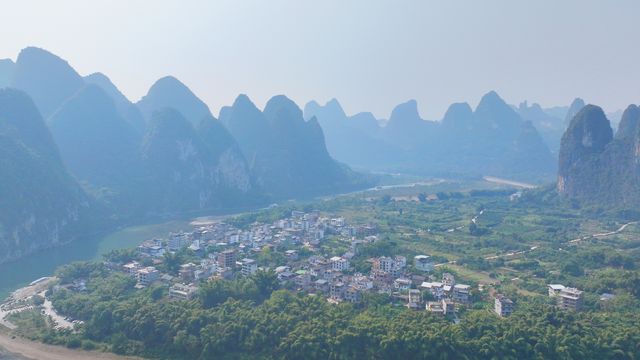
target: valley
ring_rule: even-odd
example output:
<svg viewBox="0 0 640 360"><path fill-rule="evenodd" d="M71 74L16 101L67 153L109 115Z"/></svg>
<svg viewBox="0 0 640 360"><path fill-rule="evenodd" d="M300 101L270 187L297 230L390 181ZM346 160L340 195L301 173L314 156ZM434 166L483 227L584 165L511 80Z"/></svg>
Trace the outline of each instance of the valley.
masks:
<svg viewBox="0 0 640 360"><path fill-rule="evenodd" d="M0 12L0 323L0 360L250 360L425 360L638 360L640 355L640 127L638 48L629 39L638 38L640 2L554 1L338 1L87 1L37 2L26 0L6 4Z"/></svg>
<svg viewBox="0 0 640 360"><path fill-rule="evenodd" d="M261 333L264 325L241 335L235 356L253 351L254 336L280 342L278 348L261 356L327 355L318 348L313 355L287 341L312 320L294 319L301 304L331 314L342 313L348 326L355 326L359 318L394 327L396 321L424 321L440 327L457 326L463 333L456 340L458 355L473 354L477 349L465 342L476 321L496 323L491 331L523 331L520 321L540 321L538 316L552 316L576 331L577 321L609 321L602 330L617 336L637 314L628 311L639 304L637 289L640 261L640 227L635 219L624 221L614 209L604 212L591 208L575 209L549 186L523 190L494 179L471 181L425 179L409 185L382 186L366 191L300 201L291 201L239 215L124 229L112 235L99 247L105 258L63 266L56 271L62 290L52 284L47 295L59 313L82 322L70 333L50 332L38 324L39 314L29 315L31 310L6 318L18 325L17 334L63 345L71 343L121 354L163 358L189 350L192 357L201 352L216 350L204 327L192 334L210 345L202 344L188 350L181 343L161 344L145 336L132 317L109 320L109 330L98 324L96 309L114 307L159 321L158 315L169 311L174 322L189 313L215 318L227 310L242 317L241 326L248 326L266 312L289 324L285 340L277 340ZM180 272L171 273L168 262L174 255L154 254L156 241L167 251L180 235L192 233L210 234L194 248L188 240L176 250ZM118 270L132 260L140 262L137 272L159 269L163 275L147 282ZM572 305L552 296L550 288L561 287L580 294L580 304ZM612 349L582 342L573 344L571 352L584 349L605 355ZM323 228L321 237L308 238L303 231L308 216L313 216L309 235ZM511 304L507 312L495 314L494 299ZM384 275L383 261L395 262L393 275ZM221 255L233 250L238 262L225 263ZM123 332L129 340L94 341L99 338L109 338ZM443 289L439 279L456 283L455 291ZM274 315L273 306L287 306L287 315ZM105 290L114 295L117 302L100 300ZM201 278L209 270L210 261L215 268L211 277ZM142 309L128 308L141 301L148 304ZM196 277L182 270L194 265ZM317 268L331 263L324 276ZM405 346L416 346L412 339L403 339ZM342 284L356 290L337 291ZM534 348L523 348L521 354L531 354ZM263 232L270 226L275 235ZM378 319L379 310L388 315ZM331 326L329 321L314 326ZM160 347L162 355L150 349ZM206 249L198 254L190 249ZM385 332L373 336L384 339ZM420 256L428 262L418 264ZM366 355L365 348L355 354ZM217 321L208 326L223 326Z"/></svg>

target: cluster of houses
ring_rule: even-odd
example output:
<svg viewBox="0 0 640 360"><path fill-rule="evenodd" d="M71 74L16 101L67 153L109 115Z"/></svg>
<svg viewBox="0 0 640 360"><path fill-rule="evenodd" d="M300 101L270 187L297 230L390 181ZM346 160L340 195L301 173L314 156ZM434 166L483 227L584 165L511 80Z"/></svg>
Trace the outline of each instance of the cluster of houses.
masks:
<svg viewBox="0 0 640 360"><path fill-rule="evenodd" d="M283 263L274 269L282 287L322 297L333 303L346 302L359 303L367 292L387 294L410 309L423 310L444 316L454 314L457 308L471 305L471 285L457 283L453 274L445 273L436 279L432 258L426 255L417 255L409 265L406 256L383 256L367 259L371 269L367 272L356 272L352 264L361 246L377 241L377 228L373 225L350 225L341 217L325 217L316 212L293 211L290 217L269 223L253 223L246 229L240 229L221 221L199 226L192 232L171 233L167 240L155 239L148 240L137 246L138 260L116 266L136 279L138 289L159 281L169 286L169 297L173 299L190 300L196 296L199 282L211 279L231 279L250 276L262 268L256 258L267 248L281 252ZM177 274L172 275L160 272L157 266L164 261L164 254L177 252L189 248L200 260L180 264ZM331 257L319 255L321 242L328 236L334 236L350 245L344 255ZM513 311L513 302L504 296L495 296L495 312L501 316L508 316Z"/></svg>
<svg viewBox="0 0 640 360"><path fill-rule="evenodd" d="M424 290L429 294L433 301L427 301L425 305L426 310L439 314L445 315L454 313L455 305L468 305L471 301L470 294L471 286L464 284L457 284L454 276L449 273L444 273L440 281L423 282L419 287ZM415 307L416 305L410 303L409 307Z"/></svg>
<svg viewBox="0 0 640 360"><path fill-rule="evenodd" d="M377 241L377 228L373 225L350 225L341 217L323 217L317 212L307 212L293 211L290 217L267 224L255 223L242 231L223 221L200 226L192 232L171 234L167 240L154 239L146 241L138 246L138 260L122 265L121 269L137 279L137 286L141 288L157 281L170 285L169 296L175 299L192 299L198 291L198 282L209 279L231 279L242 276L250 276L261 268L255 257L267 247L273 249L288 249L281 252L285 261L274 269L283 287L327 298L331 302L360 302L365 293L371 292L388 294L412 309L423 309L443 315L454 313L456 307L469 305L471 286L456 283L453 275L446 273L437 280L433 274L434 263L428 255L416 255L410 265L404 256L383 256L367 259L370 269L367 273L354 271L352 263L361 246ZM177 276L164 275L154 266L162 262L165 253L179 251L187 247L200 258L200 262L181 264ZM319 255L319 245L328 236L335 236L349 244L348 250L340 256L327 257Z"/></svg>
<svg viewBox="0 0 640 360"><path fill-rule="evenodd" d="M301 272L306 273L306 263L322 263L321 257L313 257L308 262L298 257L302 247L312 254L318 252L320 243L329 235L336 236L350 243L350 250L341 257L334 257L326 261L327 269L339 273L350 270L350 261L361 244L376 242L377 226L367 224L359 225L348 224L343 217L322 217L318 211L307 212L292 211L291 216L268 224L262 223L251 224L247 229L239 229L224 222L214 222L199 226L192 232L171 233L167 240L151 239L143 242L137 248L138 259L122 265L120 269L136 279L138 288L143 288L157 281L171 284L170 293L171 298L190 299L197 290L197 284L201 281L212 279L231 279L241 276L250 276L260 269L255 258L266 249L287 248L283 253L286 262L277 269L279 278L284 284L296 277L295 282L304 285L306 277ZM182 264L176 277L161 273L156 266L163 262L165 254L177 252L187 248L201 260ZM336 286L335 299L342 299ZM309 280L313 276L315 281L316 274L309 270ZM327 290L331 282L330 278L327 282ZM289 269L294 269L296 273L291 273Z"/></svg>

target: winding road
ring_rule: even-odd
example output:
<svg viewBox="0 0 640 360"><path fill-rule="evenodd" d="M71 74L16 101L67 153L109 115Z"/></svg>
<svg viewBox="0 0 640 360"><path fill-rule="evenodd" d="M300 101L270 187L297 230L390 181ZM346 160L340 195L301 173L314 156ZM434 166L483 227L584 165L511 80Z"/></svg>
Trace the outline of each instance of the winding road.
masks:
<svg viewBox="0 0 640 360"><path fill-rule="evenodd" d="M620 233L626 229L629 226L639 223L640 221L632 221L622 225L617 229L613 231L592 234L583 236L566 242L565 244L572 245L576 244L584 240L595 238L601 238L606 237ZM494 260L500 258L505 258L517 256L525 254L533 251L539 248L539 246L532 246L530 249L513 252L514 251L510 252L488 256L483 259L488 260ZM455 264L456 263L455 259L444 263L435 264L434 267L439 267L451 264ZM484 213L484 209L471 219L471 223L476 223L478 217ZM447 230L447 232L452 232L460 229L465 226L459 226L459 227Z"/></svg>

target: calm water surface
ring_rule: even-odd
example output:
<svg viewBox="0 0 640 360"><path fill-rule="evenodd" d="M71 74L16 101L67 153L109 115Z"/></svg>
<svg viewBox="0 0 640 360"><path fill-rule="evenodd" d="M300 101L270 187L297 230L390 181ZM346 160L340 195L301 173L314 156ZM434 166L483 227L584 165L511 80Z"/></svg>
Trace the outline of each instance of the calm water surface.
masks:
<svg viewBox="0 0 640 360"><path fill-rule="evenodd" d="M127 227L102 237L90 238L82 238L64 246L45 250L31 255L13 262L5 263L0 265L0 301L9 295L13 290L28 284L38 278L51 275L57 267L75 261L98 259L104 254L114 249L119 249L135 247L144 240L155 237L164 238L171 232L190 229L189 220L175 220L163 223L148 225ZM0 360L8 359L4 355L0 353Z"/></svg>

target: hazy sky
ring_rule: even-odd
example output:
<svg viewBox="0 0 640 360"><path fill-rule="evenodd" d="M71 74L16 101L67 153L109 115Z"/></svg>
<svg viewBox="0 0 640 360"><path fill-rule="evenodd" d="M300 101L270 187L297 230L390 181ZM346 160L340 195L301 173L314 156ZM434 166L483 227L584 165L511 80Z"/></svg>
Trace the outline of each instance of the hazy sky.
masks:
<svg viewBox="0 0 640 360"><path fill-rule="evenodd" d="M348 113L371 111L379 117L387 117L395 105L412 98L417 99L423 118L439 119L451 102L468 101L474 106L483 94L493 89L514 105L525 99L547 105L565 105L578 95L611 111L640 101L640 0L521 0L416 1L334 0L312 1L301 0L205 1L21 0L2 3L0 14L0 57L15 58L21 48L31 45L45 48L66 59L83 75L98 71L104 72L132 101L140 98L157 78L170 74L182 80L217 113L220 106L230 104L239 93L246 93L261 107L273 94L286 94L301 105L312 99L324 102L336 96Z"/></svg>

